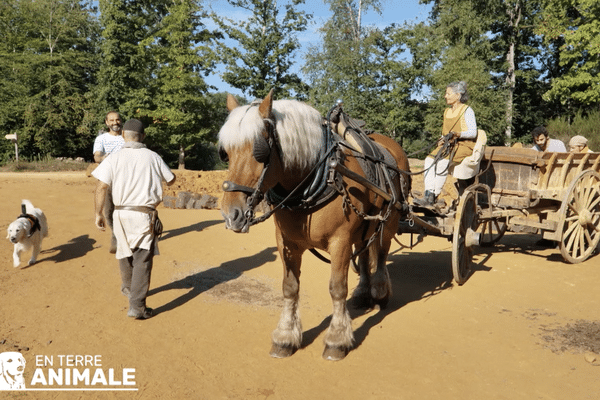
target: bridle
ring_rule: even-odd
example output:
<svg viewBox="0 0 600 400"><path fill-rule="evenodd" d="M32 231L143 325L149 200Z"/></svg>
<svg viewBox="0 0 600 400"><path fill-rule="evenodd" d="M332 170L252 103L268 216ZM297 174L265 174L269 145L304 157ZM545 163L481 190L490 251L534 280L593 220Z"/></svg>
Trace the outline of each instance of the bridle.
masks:
<svg viewBox="0 0 600 400"><path fill-rule="evenodd" d="M263 121L266 127L267 137L260 133L255 139L253 145L253 156L256 161L263 164L263 169L254 188L242 185L229 181L224 181L222 186L223 192L241 192L247 195L246 204L246 209L244 213L244 217L246 221L245 227L249 227L265 220L275 211L271 210L259 218L255 218L255 208L264 199L265 194L261 189L270 165L271 157L274 149L278 150L280 155L281 153L274 119L266 118ZM222 161L228 161L227 157L222 148L218 150Z"/></svg>
<svg viewBox="0 0 600 400"><path fill-rule="evenodd" d="M258 162L263 164L263 170L254 188L224 180L222 188L224 192L241 192L247 194L246 207L244 214L245 222L244 229L266 220L276 211L281 208L290 208L288 201L293 201L300 193L303 199L299 208L309 208L315 205L319 200L324 201L332 195L319 199L328 185L328 179L325 179L329 169L327 160L336 152L337 147L333 143L330 125L328 123L323 139L320 157L310 172L293 190L282 196L276 195L272 189L268 191L267 202L275 205L259 217L255 218L255 208L265 198L266 194L261 188L270 165L271 157L274 151L277 151L281 159L282 152L276 127L275 119L269 118L263 119L267 133L266 137L261 134L256 137L253 144L253 156ZM222 162L228 160L225 152L220 147L219 152ZM331 195L336 191L331 190Z"/></svg>

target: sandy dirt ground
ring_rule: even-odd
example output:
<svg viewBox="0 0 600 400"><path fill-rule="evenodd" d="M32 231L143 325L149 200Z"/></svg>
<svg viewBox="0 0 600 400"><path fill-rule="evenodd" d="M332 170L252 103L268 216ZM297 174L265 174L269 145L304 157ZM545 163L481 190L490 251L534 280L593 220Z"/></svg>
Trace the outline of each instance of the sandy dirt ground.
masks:
<svg viewBox="0 0 600 400"><path fill-rule="evenodd" d="M460 287L451 282L451 243L443 238L427 237L411 250L394 243L388 262L395 293L387 309L362 310L351 308L356 345L343 362L328 362L322 359L322 341L332 308L328 292L329 267L310 254L305 254L301 282L301 312L304 334L302 348L286 360L270 358L270 335L278 320L281 304L281 265L275 244L272 219L253 227L247 235L226 231L219 211L159 209L165 228L154 267L148 304L157 314L146 322L127 318L127 299L120 294L120 280L116 259L108 252L109 236L94 227L93 208L94 179L79 173L0 173L0 227L4 231L20 213L20 199L28 199L45 211L51 228L38 262L30 267L12 268L12 244L3 238L0 247L0 352L21 352L27 363L24 374L27 391L0 392L0 398L19 399L329 399L598 399L600 395L599 337L600 303L600 256L596 256L579 265L564 264L558 250L536 247L537 235L507 234L493 249L477 249L474 274ZM67 384L67 370L82 372L87 367L97 379L93 386L82 379L75 386ZM61 369L64 374L61 385L49 377ZM397 237L404 246L411 242L410 235ZM204 172L197 179L223 179ZM351 290L357 283L357 276L351 273L349 283Z"/></svg>

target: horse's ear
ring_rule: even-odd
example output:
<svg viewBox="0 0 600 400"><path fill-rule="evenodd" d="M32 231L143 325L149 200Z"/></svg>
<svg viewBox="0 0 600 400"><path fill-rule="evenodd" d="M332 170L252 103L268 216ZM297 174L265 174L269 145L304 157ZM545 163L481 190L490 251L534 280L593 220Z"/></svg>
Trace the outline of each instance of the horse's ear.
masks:
<svg viewBox="0 0 600 400"><path fill-rule="evenodd" d="M227 103L226 101L228 111L230 112L234 110L235 108L239 107L239 104L237 100L233 95L228 93L227 96Z"/></svg>
<svg viewBox="0 0 600 400"><path fill-rule="evenodd" d="M259 107L259 113L263 119L269 118L271 115L272 106L273 98L273 94L274 90L272 89L271 89L267 96L266 96L262 102Z"/></svg>

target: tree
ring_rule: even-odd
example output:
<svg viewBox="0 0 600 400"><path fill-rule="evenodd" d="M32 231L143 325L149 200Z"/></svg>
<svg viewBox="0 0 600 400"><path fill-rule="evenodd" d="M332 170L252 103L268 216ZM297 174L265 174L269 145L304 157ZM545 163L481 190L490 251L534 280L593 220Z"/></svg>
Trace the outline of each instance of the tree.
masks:
<svg viewBox="0 0 600 400"><path fill-rule="evenodd" d="M543 35L547 43L555 43L558 38L563 42L559 44L560 58L559 65L566 71L561 76L553 77L550 88L543 97L548 100L558 99L562 104L574 103L571 105L588 107L597 106L600 101L600 34L600 3L595 0L546 0L545 5L543 23L538 27L537 32Z"/></svg>
<svg viewBox="0 0 600 400"><path fill-rule="evenodd" d="M405 147L410 144L403 139L413 140L422 136L424 104L416 99L426 82L431 67L430 38L425 25L409 26L398 26L394 24L383 29L362 25L362 16L369 10L381 13L383 9L380 1L332 1L327 1L332 12L331 17L320 30L323 41L320 45L312 46L307 53L303 71L308 77L311 89L311 99L324 114L339 99L344 100L344 108L350 114L367 122L367 127L401 141Z"/></svg>
<svg viewBox="0 0 600 400"><path fill-rule="evenodd" d="M247 21L236 22L226 17L213 16L215 21L229 38L238 43L240 47L229 47L223 42L218 43L219 52L225 65L225 71L222 76L223 80L233 87L240 89L245 94L255 97L265 97L271 88L275 89L277 97L304 97L307 87L296 73L292 72L294 57L300 46L296 34L305 31L312 15L297 9L305 0L289 0L285 5L285 13L282 18L279 17L280 11L276 0L227 0L232 5L248 11L250 15Z"/></svg>
<svg viewBox="0 0 600 400"><path fill-rule="evenodd" d="M100 18L100 23L102 27L101 56L97 79L98 83L94 92L96 117L103 122L104 114L111 110L117 110L125 116L133 116L139 107L150 108L152 97L148 84L155 70L150 49L144 41L153 37L161 20L166 14L166 0L99 0Z"/></svg>
<svg viewBox="0 0 600 400"><path fill-rule="evenodd" d="M533 31L541 9L541 1L503 0L486 0L478 2L466 2L459 0L434 0L431 14L433 25L439 38L442 51L437 77L438 108L442 108L441 94L443 89L442 83L460 79L468 82L479 126L488 131L488 138L492 144L511 143L516 137L526 135L532 127L544 121L543 107L533 106L542 103L539 79L541 75L539 68L544 52L540 45L540 39Z"/></svg>
<svg viewBox="0 0 600 400"><path fill-rule="evenodd" d="M146 119L150 125L147 129L149 143L165 150L175 146L178 157L178 165L180 169L185 168L185 153L201 142L216 139L210 137L212 123L208 118L214 106L207 97L208 88L200 73L210 70L215 58L205 47L197 48L198 44L205 45L213 37L212 33L202 27L200 20L203 12L195 0L177 0L166 3L166 15L162 18L154 35L142 41L141 45L150 49L153 58L152 64L155 68L154 79L148 81L148 89L152 95L146 107L138 105L136 116Z"/></svg>
<svg viewBox="0 0 600 400"><path fill-rule="evenodd" d="M21 153L25 156L42 155L85 156L93 134L86 122L88 103L86 96L93 79L95 62L94 51L97 26L91 14L91 5L87 2L50 0L42 2L14 0L2 7L2 30L8 34L0 45L2 56L2 86L18 97L12 101L13 110L3 114L12 128L18 131Z"/></svg>
<svg viewBox="0 0 600 400"><path fill-rule="evenodd" d="M333 106L337 99L342 99L347 109L359 113L361 109L360 105L366 100L363 94L369 78L367 72L370 64L370 47L365 44L365 38L368 34L367 30L362 26L362 14L372 7L377 13L381 10L379 1L334 0L323 0L329 5L332 15L319 30L322 38L322 44L310 46L305 57L305 63L302 70L308 79L310 88L310 98L322 112Z"/></svg>

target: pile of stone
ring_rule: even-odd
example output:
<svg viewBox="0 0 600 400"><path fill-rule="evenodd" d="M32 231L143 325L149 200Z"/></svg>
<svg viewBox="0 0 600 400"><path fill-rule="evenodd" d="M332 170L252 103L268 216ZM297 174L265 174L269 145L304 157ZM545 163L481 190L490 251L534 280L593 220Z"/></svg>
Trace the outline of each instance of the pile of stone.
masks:
<svg viewBox="0 0 600 400"><path fill-rule="evenodd" d="M178 209L219 209L219 201L217 197L206 194L199 194L186 191L182 191L177 194L177 197L173 196L163 196L163 203L164 207Z"/></svg>

